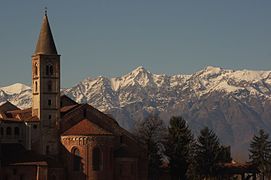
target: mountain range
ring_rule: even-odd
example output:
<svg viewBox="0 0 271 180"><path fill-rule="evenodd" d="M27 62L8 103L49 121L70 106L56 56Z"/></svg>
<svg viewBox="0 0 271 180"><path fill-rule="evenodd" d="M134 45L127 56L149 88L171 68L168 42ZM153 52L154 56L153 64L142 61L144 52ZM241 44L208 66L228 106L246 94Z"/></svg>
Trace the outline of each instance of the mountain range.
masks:
<svg viewBox="0 0 271 180"><path fill-rule="evenodd" d="M167 125L171 116L183 116L193 131L197 135L202 128L206 126L214 130L223 143L231 146L234 157L240 160L245 160L248 156L248 149L251 139L255 133L262 129L271 134L271 71L231 70L209 66L204 69L189 75L176 75L154 74L140 66L128 74L114 78L109 78L101 76L93 78L89 77L70 88L62 89L62 93L67 95L79 103L88 103L100 110L112 116L118 121L120 125L129 130L132 130L136 122L142 120L151 113L159 114ZM17 83L10 86L0 88L0 104L8 101L21 108L26 108L31 106L31 88L21 83Z"/></svg>

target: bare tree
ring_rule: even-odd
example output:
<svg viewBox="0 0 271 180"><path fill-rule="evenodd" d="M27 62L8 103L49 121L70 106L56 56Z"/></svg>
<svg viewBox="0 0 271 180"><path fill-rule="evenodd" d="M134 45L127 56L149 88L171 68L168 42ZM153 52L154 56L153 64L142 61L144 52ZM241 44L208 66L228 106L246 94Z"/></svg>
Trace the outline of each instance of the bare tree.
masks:
<svg viewBox="0 0 271 180"><path fill-rule="evenodd" d="M161 167L163 162L164 144L167 132L167 129L162 119L160 119L158 115L154 115L152 114L142 121L136 123L135 126L134 133L139 139L143 143L147 146L148 150L148 164L149 170L148 179L150 180L154 180L158 179L159 176L161 171Z"/></svg>

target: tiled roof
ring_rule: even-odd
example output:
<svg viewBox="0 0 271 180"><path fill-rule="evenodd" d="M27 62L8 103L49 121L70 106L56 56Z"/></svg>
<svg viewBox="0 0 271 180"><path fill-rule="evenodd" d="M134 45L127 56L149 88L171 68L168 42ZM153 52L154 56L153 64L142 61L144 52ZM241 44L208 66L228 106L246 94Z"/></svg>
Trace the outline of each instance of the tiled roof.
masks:
<svg viewBox="0 0 271 180"><path fill-rule="evenodd" d="M7 111L6 114L7 116L20 119L22 120L25 119L31 119L32 115L32 110L31 108L27 108L29 109L19 110Z"/></svg>
<svg viewBox="0 0 271 180"><path fill-rule="evenodd" d="M73 126L77 124L82 120L84 119L88 119L90 121L94 124L105 130L114 134L118 134L118 129L120 128L116 121L108 116L89 105L87 104L82 104L74 108L64 115L61 119L61 131L64 132L69 129Z"/></svg>
<svg viewBox="0 0 271 180"><path fill-rule="evenodd" d="M111 135L113 134L105 130L93 123L89 120L87 119L83 119L69 129L67 130L63 133L61 134L65 136L66 135Z"/></svg>
<svg viewBox="0 0 271 180"><path fill-rule="evenodd" d="M37 116L32 116L32 109L30 108L22 110L15 110L7 111L4 113L5 117L0 118L0 120L4 121L17 122L38 122L39 120Z"/></svg>
<svg viewBox="0 0 271 180"><path fill-rule="evenodd" d="M0 118L0 121L7 123L23 123L25 122L19 119L13 118Z"/></svg>
<svg viewBox="0 0 271 180"><path fill-rule="evenodd" d="M8 101L4 103L5 104L0 105L0 111L3 112L15 110L20 110L20 109Z"/></svg>
<svg viewBox="0 0 271 180"><path fill-rule="evenodd" d="M31 116L30 118L23 120L26 122L38 122L41 120L36 116Z"/></svg>
<svg viewBox="0 0 271 180"><path fill-rule="evenodd" d="M72 105L75 105L79 103L77 103L69 97L67 95L63 94L63 96L62 94L60 99L61 103L61 107Z"/></svg>
<svg viewBox="0 0 271 180"><path fill-rule="evenodd" d="M61 107L60 111L63 117L63 115L64 115L73 109L79 106L78 104L74 104L76 105L72 105Z"/></svg>

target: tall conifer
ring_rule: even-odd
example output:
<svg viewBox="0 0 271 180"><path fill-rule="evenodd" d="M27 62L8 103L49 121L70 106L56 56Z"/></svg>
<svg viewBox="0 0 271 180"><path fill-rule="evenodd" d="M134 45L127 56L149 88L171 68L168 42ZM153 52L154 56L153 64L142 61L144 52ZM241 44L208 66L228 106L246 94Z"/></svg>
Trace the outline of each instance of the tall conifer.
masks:
<svg viewBox="0 0 271 180"><path fill-rule="evenodd" d="M221 148L218 137L217 137L215 133L207 127L200 131L200 135L199 135L197 140L195 157L196 165L196 170L199 175L205 177L209 177L216 176L217 165L221 162Z"/></svg>
<svg viewBox="0 0 271 180"><path fill-rule="evenodd" d="M177 180L181 179L183 180L187 179L187 172L189 165L191 161L192 150L194 139L193 135L186 122L182 117L172 117L170 120L170 124L168 130L168 139L166 154L169 158L169 164L171 176L173 180Z"/></svg>

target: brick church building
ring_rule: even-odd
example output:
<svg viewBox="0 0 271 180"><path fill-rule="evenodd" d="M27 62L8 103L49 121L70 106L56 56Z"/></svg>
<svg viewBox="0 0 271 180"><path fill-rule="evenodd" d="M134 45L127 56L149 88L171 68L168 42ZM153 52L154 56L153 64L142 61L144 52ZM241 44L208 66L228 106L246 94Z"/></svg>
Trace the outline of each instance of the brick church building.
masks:
<svg viewBox="0 0 271 180"><path fill-rule="evenodd" d="M57 51L53 38L46 12L43 20L41 29L35 51L32 57L32 107L24 110L20 109L9 102L4 103L0 107L0 179L3 180L143 180L147 179L147 162L146 149L127 131L119 126L116 120L87 104L79 104L68 97L60 94L60 56Z"/></svg>

